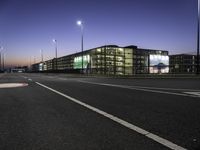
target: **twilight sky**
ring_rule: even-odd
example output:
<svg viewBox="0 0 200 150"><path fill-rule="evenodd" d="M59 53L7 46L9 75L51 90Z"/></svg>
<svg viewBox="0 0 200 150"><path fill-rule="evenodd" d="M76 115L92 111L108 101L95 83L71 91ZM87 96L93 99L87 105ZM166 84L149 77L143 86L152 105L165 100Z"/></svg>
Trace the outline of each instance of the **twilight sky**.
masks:
<svg viewBox="0 0 200 150"><path fill-rule="evenodd" d="M55 49L52 40L54 37L57 41L58 45L58 56L68 55L77 52L81 50L81 29L76 25L76 21L80 19L84 22L84 50L108 44L113 44L121 46L134 45L143 48L168 50L170 54L181 53L194 53L196 49L197 23L197 0L0 0L0 46L4 47L5 56L6 60L6 64L13 65L28 65L34 62L34 57L36 62L40 61L40 50L43 50L45 60L55 57Z"/></svg>

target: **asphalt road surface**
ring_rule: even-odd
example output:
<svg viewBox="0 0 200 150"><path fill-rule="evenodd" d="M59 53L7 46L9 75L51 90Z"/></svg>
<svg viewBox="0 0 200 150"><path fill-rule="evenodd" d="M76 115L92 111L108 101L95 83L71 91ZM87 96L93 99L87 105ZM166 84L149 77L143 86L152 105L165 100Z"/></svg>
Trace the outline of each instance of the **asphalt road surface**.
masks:
<svg viewBox="0 0 200 150"><path fill-rule="evenodd" d="M176 79L130 79L94 77L82 77L65 75L23 74L0 74L0 150L98 150L158 150L173 149L182 150L187 149L196 150L200 150L200 79Z"/></svg>

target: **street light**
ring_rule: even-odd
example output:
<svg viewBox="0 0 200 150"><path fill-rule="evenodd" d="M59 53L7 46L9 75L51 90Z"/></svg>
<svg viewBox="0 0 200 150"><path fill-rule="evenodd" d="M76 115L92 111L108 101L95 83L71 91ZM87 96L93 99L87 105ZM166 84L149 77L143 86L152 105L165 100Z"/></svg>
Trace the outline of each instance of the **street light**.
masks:
<svg viewBox="0 0 200 150"><path fill-rule="evenodd" d="M199 15L200 11L199 13L199 6L200 8L199 4L200 4L199 0L198 1L198 16L196 17L198 17L197 21L198 19L197 30L197 63L196 74L198 75L200 71L199 64L200 60L199 62L199 29L200 21L199 23L200 17L200 13Z"/></svg>
<svg viewBox="0 0 200 150"><path fill-rule="evenodd" d="M41 61L43 64L43 50L41 48L40 52L41 56Z"/></svg>
<svg viewBox="0 0 200 150"><path fill-rule="evenodd" d="M2 53L1 52L3 51L3 47L1 45L0 47L0 73L2 70L2 58L1 60L2 56L1 57Z"/></svg>
<svg viewBox="0 0 200 150"><path fill-rule="evenodd" d="M40 49L41 59L41 64L42 66L41 67L42 72L44 69L43 56L43 51L44 50Z"/></svg>
<svg viewBox="0 0 200 150"><path fill-rule="evenodd" d="M77 23L77 25L81 27L81 50L82 60L81 58L82 62L82 66L81 73L83 73L83 22L80 20L78 20Z"/></svg>
<svg viewBox="0 0 200 150"><path fill-rule="evenodd" d="M3 61L2 59L3 63L3 73L5 70L5 51L3 54Z"/></svg>
<svg viewBox="0 0 200 150"><path fill-rule="evenodd" d="M55 65L55 70L57 70L57 41L58 40L54 39L52 40L55 45L55 59L56 59L55 63L56 67Z"/></svg>

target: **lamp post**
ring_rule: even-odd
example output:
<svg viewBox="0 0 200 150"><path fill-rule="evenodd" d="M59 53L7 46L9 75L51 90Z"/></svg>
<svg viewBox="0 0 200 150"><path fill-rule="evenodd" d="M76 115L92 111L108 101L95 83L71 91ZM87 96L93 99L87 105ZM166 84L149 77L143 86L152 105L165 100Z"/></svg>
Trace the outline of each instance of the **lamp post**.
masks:
<svg viewBox="0 0 200 150"><path fill-rule="evenodd" d="M52 40L55 45L55 60L56 58L55 63L55 70L57 70L57 41L58 40L54 39Z"/></svg>
<svg viewBox="0 0 200 150"><path fill-rule="evenodd" d="M81 73L83 73L83 22L79 20L78 22L77 20L77 25L81 27L81 52L82 58L81 61L82 59L82 64Z"/></svg>
<svg viewBox="0 0 200 150"><path fill-rule="evenodd" d="M41 61L43 64L43 50L41 48L40 52L41 56Z"/></svg>
<svg viewBox="0 0 200 150"><path fill-rule="evenodd" d="M200 1L198 0L198 16L196 17L198 17L197 21L198 19L197 30L197 63L196 74L198 75L200 71L199 65L200 67L199 62L200 64L199 57L199 29L200 21L199 23L200 17L200 16L199 12L200 14L199 9L200 5L199 7Z"/></svg>
<svg viewBox="0 0 200 150"><path fill-rule="evenodd" d="M32 64L31 60L31 56L30 55L29 66L29 71L32 71L32 67L30 66L32 65L31 62Z"/></svg>
<svg viewBox="0 0 200 150"><path fill-rule="evenodd" d="M1 45L0 47L0 73L2 70L2 55L1 57L2 53L1 52L3 51L3 47Z"/></svg>
<svg viewBox="0 0 200 150"><path fill-rule="evenodd" d="M40 49L41 59L41 63L42 67L41 65L41 70L44 71L44 67L43 58L43 51L44 50Z"/></svg>
<svg viewBox="0 0 200 150"><path fill-rule="evenodd" d="M3 68L2 66L3 69L3 73L5 70L5 53L3 53L2 56L2 64Z"/></svg>

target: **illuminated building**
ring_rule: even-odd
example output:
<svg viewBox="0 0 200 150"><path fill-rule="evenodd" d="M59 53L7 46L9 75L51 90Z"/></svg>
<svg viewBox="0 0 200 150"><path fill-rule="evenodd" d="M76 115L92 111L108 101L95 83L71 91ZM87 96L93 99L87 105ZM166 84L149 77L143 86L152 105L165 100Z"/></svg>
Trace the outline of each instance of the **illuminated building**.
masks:
<svg viewBox="0 0 200 150"><path fill-rule="evenodd" d="M120 47L116 45L107 45L105 46L99 47L88 50L82 52L77 53L57 58L57 61L55 58L51 60L44 61L44 69L41 71L48 72L63 72L76 73L80 73L82 66L82 55L83 57L83 72L89 74L115 75L132 75L136 74L163 73L169 73L169 62L168 51L157 50L145 49L141 49L136 46ZM33 64L34 67L40 64ZM33 70L35 72L42 70ZM57 67L55 66L56 64L55 62L57 62ZM39 66L33 68L40 68Z"/></svg>
<svg viewBox="0 0 200 150"><path fill-rule="evenodd" d="M28 66L22 66L18 67L20 66L12 68L11 68L10 72L15 73L21 73L28 72Z"/></svg>
<svg viewBox="0 0 200 150"><path fill-rule="evenodd" d="M170 73L182 74L189 73L195 73L196 71L196 55L182 54L177 54L175 55L171 55L169 56L170 60Z"/></svg>

